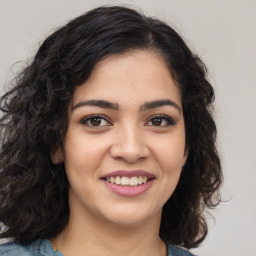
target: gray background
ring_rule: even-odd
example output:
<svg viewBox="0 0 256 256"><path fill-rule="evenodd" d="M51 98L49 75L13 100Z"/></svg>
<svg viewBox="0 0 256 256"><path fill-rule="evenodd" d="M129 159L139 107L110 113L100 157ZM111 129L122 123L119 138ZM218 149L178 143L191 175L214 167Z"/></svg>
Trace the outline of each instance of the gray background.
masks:
<svg viewBox="0 0 256 256"><path fill-rule="evenodd" d="M21 69L25 65L23 61L32 56L38 47L39 43L57 27L63 24L70 19L94 7L105 4L127 4L142 9L146 14L156 16L175 26L180 33L184 36L191 47L202 57L209 69L209 78L216 89L216 116L219 132L219 146L221 153L225 182L222 191L223 199L229 201L220 205L217 210L211 212L216 219L216 223L209 218L209 235L200 248L193 250L195 254L206 256L227 256L256 255L255 243L256 239L256 145L256 52L256 2L252 0L171 0L127 1L63 0L0 0L0 81L2 90L7 81L11 79L14 73Z"/></svg>

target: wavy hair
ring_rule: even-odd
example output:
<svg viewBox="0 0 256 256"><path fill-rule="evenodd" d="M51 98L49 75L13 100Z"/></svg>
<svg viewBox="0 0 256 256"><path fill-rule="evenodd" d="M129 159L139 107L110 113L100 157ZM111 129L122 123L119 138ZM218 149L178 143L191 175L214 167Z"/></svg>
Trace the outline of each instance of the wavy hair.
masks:
<svg viewBox="0 0 256 256"><path fill-rule="evenodd" d="M154 18L148 17L132 9L116 6L96 8L74 19L49 36L41 45L33 60L18 76L14 86L1 97L1 107L2 115L0 121L1 148L0 153L0 220L6 227L0 238L10 238L22 244L29 244L37 239L52 238L61 233L69 221L68 189L69 185L65 172L64 164L54 165L51 160L51 152L57 145L61 145L66 133L68 125L68 119L67 110L73 96L74 89L86 81L97 63L108 56L115 54L120 54L136 49L157 51L163 58L181 90L185 124L186 138L186 146L189 152L187 161L184 167L176 189L163 208L162 218L159 235L165 241L175 245L190 248L197 247L204 239L207 233L207 224L203 213L205 209L214 208L220 201L219 188L222 182L222 175L220 161L216 148L216 126L213 118L212 105L214 98L214 92L211 85L207 80L207 70L200 58L190 50L184 41L175 30L165 23Z"/></svg>

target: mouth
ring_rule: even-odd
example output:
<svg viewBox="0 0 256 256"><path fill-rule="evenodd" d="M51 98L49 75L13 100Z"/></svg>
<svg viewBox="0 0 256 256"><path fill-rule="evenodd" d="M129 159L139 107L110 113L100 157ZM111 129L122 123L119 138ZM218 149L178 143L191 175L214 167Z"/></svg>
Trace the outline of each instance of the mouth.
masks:
<svg viewBox="0 0 256 256"><path fill-rule="evenodd" d="M136 170L128 171L124 170L121 170L113 172L107 174L100 178L106 183L106 185L118 193L124 194L126 190L130 192L127 193L130 194L132 190L136 195L135 191L136 191L140 193L148 189L152 184L153 180L157 179L156 178L152 173L147 172L143 170Z"/></svg>
<svg viewBox="0 0 256 256"><path fill-rule="evenodd" d="M145 176L134 176L130 177L124 176L113 176L106 178L101 178L103 179L109 183L114 184L121 186L126 186L130 187L139 186L145 184L150 181L156 178L149 178Z"/></svg>

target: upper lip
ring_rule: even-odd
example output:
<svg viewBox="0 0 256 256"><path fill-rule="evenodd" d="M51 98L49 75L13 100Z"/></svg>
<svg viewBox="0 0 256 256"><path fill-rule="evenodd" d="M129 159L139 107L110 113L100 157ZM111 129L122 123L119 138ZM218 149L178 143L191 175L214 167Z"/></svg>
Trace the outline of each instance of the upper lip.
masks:
<svg viewBox="0 0 256 256"><path fill-rule="evenodd" d="M121 176L130 177L128 178L136 176L138 176L136 177L141 176L153 179L154 178L156 177L153 174L143 170L119 170L112 172L102 176L101 178L104 179L112 177Z"/></svg>

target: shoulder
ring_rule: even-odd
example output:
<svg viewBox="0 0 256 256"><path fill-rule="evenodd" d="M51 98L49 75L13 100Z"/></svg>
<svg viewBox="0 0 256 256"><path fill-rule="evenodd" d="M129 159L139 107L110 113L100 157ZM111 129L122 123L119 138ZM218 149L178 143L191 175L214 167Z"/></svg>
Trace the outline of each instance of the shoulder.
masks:
<svg viewBox="0 0 256 256"><path fill-rule="evenodd" d="M177 247L174 246L170 244L168 244L168 256L196 256L192 254L188 251L184 249Z"/></svg>
<svg viewBox="0 0 256 256"><path fill-rule="evenodd" d="M48 240L42 240L40 239L27 246L19 245L21 244L11 242L0 245L0 255L3 256L54 256L56 255L52 249L52 248Z"/></svg>

